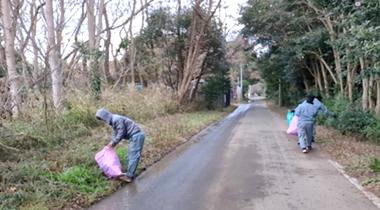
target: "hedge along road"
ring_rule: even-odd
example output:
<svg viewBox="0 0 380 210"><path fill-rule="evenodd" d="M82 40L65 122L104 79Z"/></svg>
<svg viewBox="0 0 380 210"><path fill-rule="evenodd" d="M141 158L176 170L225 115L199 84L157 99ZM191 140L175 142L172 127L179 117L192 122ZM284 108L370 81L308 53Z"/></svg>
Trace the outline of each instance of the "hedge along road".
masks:
<svg viewBox="0 0 380 210"><path fill-rule="evenodd" d="M142 174L134 181L104 200L89 209L94 210L136 210L215 210L246 209L263 210L314 209L335 210L339 209L352 210L363 209L367 210L378 209L369 199L334 168L318 151L317 144L309 154L302 154L297 144L297 138L286 134L287 125L285 117L279 117L266 108L264 101L257 99L249 104L242 105L233 113L223 120L209 127L165 157Z"/></svg>

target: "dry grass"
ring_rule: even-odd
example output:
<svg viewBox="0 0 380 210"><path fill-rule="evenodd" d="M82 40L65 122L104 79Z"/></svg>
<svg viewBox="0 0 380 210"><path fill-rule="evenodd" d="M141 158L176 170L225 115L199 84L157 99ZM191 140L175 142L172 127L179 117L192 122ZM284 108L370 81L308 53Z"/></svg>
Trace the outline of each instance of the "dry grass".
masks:
<svg viewBox="0 0 380 210"><path fill-rule="evenodd" d="M5 120L0 128L1 142L9 146L19 149L20 153L0 148L0 209L82 209L110 194L122 186L122 182L108 179L103 176L94 159L95 154L108 144L111 133L111 127L98 122L94 117L96 110L103 107L115 113L125 115L129 117L139 124L147 135L146 141L137 174L161 158L177 146L183 143L205 126L225 116L232 109L222 112L203 112L181 113L177 103L172 94L161 87L140 91L124 89L115 93L104 91L101 100L95 101L81 91L66 91L65 109L61 115L57 116L53 113L49 97L45 98L33 93L29 94L23 105L25 112L16 120ZM123 141L115 149L123 165L128 148L127 142Z"/></svg>
<svg viewBox="0 0 380 210"><path fill-rule="evenodd" d="M368 190L372 192L377 196L380 197L380 172L371 169L371 165L380 166L380 164L374 163L375 158L380 158L380 146L374 142L369 140L364 140L362 136L350 134L351 135L343 135L338 131L324 126L318 125L317 127L316 144L320 144L320 151L327 156L342 165L350 176L357 178L360 183ZM285 108L280 108L273 106L268 106L276 113L282 116L286 117L287 109Z"/></svg>

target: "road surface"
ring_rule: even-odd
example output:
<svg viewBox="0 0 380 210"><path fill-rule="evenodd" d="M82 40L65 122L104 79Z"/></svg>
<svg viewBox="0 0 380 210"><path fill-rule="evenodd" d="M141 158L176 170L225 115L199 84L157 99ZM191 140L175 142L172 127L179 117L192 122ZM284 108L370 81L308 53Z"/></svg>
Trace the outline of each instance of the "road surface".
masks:
<svg viewBox="0 0 380 210"><path fill-rule="evenodd" d="M268 110L262 100L258 99L249 104L240 106L236 111L225 119L206 129L144 172L134 181L104 200L89 209L94 210L260 210L294 210L298 209L319 210L374 210L378 209L369 199L334 168L318 150L317 144L309 154L303 154L299 148L295 136L290 136L285 133L287 127L286 116L280 117Z"/></svg>

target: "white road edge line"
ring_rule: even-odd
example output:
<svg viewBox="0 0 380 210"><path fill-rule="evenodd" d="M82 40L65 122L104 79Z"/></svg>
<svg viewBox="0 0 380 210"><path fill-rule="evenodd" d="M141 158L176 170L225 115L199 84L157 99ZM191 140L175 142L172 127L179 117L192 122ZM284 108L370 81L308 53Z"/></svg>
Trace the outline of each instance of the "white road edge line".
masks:
<svg viewBox="0 0 380 210"><path fill-rule="evenodd" d="M354 185L369 199L380 209L380 199L372 193L365 190L358 182L356 178L351 177L345 173L342 166L338 163L331 160L329 160L327 161L331 164L345 177Z"/></svg>

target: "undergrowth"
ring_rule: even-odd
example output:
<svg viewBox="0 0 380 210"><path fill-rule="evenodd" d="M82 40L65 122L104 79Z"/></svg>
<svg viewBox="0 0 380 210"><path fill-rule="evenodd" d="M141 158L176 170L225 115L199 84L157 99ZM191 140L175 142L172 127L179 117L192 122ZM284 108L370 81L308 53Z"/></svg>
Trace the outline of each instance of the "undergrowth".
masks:
<svg viewBox="0 0 380 210"><path fill-rule="evenodd" d="M360 101L354 102L349 102L347 98L340 96L328 99L323 99L323 103L325 104L329 111L333 113L338 116L336 119L328 117L320 113L317 118L317 123L331 127L332 127L338 130L343 134L357 134L360 138L360 140L364 140L368 139L373 141L378 144L380 144L380 119L376 116L374 112L366 110L362 110L361 106Z"/></svg>
<svg viewBox="0 0 380 210"><path fill-rule="evenodd" d="M98 108L105 108L114 113L127 116L141 126L147 136L137 174L152 164L207 125L217 120L235 109L230 107L224 111L200 111L188 113L181 113L173 95L160 88L153 88L140 91L132 90L120 90L116 93L108 91L103 91L102 98L95 102L91 97L79 92L70 92L64 102L64 110L60 115L56 115L51 108L51 102L30 96L33 100L25 101L23 109L28 112L23 112L17 120L3 120L0 129L1 143L20 151L6 149L0 146L0 209L62 209L74 206L87 207L105 196L111 194L123 184L119 181L110 180L103 176L94 159L95 154L110 142L111 127L97 121L94 116ZM128 150L127 141L122 141L115 149L125 171L125 157ZM44 104L48 104L47 109Z"/></svg>

